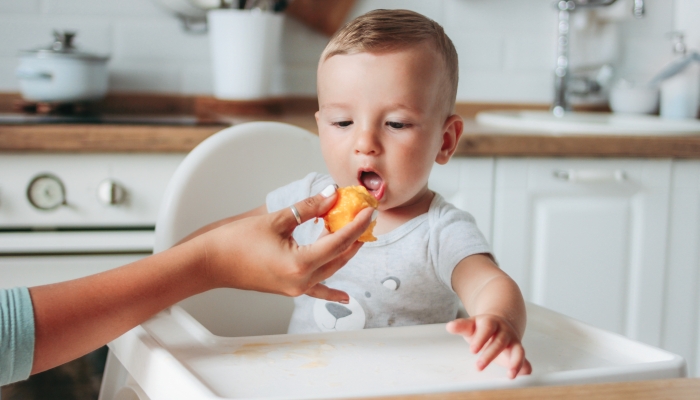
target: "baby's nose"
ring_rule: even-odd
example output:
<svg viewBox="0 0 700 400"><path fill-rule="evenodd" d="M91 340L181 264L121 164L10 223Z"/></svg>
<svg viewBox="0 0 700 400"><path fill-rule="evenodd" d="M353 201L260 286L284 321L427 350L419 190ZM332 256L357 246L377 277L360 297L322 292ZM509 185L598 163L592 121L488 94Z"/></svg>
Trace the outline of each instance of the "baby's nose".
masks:
<svg viewBox="0 0 700 400"><path fill-rule="evenodd" d="M379 152L380 146L377 134L372 128L364 128L359 131L356 138L355 145L355 154L362 154L375 155Z"/></svg>

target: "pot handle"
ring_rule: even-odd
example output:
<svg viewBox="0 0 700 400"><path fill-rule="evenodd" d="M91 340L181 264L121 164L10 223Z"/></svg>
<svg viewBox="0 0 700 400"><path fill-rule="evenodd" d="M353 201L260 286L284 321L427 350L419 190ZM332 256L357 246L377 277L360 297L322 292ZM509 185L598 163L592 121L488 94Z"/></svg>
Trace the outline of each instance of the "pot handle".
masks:
<svg viewBox="0 0 700 400"><path fill-rule="evenodd" d="M50 72L33 70L23 69L16 69L16 76L21 79L38 80L50 80L54 77Z"/></svg>

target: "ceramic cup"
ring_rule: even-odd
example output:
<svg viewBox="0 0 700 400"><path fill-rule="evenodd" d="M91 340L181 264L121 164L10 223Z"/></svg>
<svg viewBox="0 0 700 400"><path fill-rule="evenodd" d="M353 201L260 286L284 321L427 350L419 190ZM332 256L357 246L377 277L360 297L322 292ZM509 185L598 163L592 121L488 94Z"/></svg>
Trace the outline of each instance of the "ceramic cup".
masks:
<svg viewBox="0 0 700 400"><path fill-rule="evenodd" d="M237 100L248 100L269 97L273 74L279 60L283 15L256 10L217 9L209 11L207 15L212 62L215 98Z"/></svg>
<svg viewBox="0 0 700 400"><path fill-rule="evenodd" d="M630 82L622 81L611 88L609 101L611 110L616 113L639 114L651 114L657 111L658 107L659 92L658 88L643 86L637 86Z"/></svg>

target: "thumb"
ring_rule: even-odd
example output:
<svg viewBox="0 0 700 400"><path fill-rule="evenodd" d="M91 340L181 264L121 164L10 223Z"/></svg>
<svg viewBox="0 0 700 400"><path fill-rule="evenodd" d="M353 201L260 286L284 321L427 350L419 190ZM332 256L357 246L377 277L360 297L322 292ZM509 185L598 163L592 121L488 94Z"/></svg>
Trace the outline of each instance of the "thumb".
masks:
<svg viewBox="0 0 700 400"><path fill-rule="evenodd" d="M473 335L475 331L476 326L475 322L473 318L463 319L465 318L461 318L453 320L446 325L446 329L449 333L458 335L469 336Z"/></svg>

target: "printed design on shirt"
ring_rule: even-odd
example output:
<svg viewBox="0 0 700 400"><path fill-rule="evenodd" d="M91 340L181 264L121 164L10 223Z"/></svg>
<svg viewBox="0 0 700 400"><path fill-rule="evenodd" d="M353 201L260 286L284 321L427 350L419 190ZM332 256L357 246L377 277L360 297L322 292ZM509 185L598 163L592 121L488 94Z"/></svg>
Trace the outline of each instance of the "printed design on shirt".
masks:
<svg viewBox="0 0 700 400"><path fill-rule="evenodd" d="M366 313L362 306L354 297L350 296L349 304L341 304L320 299L316 299L314 303L313 310L314 320L319 329L324 332L335 331L347 331L364 329L366 322ZM379 282L384 289L391 291L396 291L401 287L401 282L399 278L394 276L388 276ZM364 295L366 302L380 301L373 298L371 292L365 290ZM394 324L395 317L392 317L388 322L389 327Z"/></svg>
<svg viewBox="0 0 700 400"><path fill-rule="evenodd" d="M315 301L313 313L315 321L320 330L326 332L331 331L342 331L359 330L364 328L366 318L364 310L354 297L350 296L349 304L342 304L319 299Z"/></svg>
<svg viewBox="0 0 700 400"><path fill-rule="evenodd" d="M399 289L401 283L399 278L393 276L389 276L381 281L382 286L390 290L394 290L394 291Z"/></svg>

